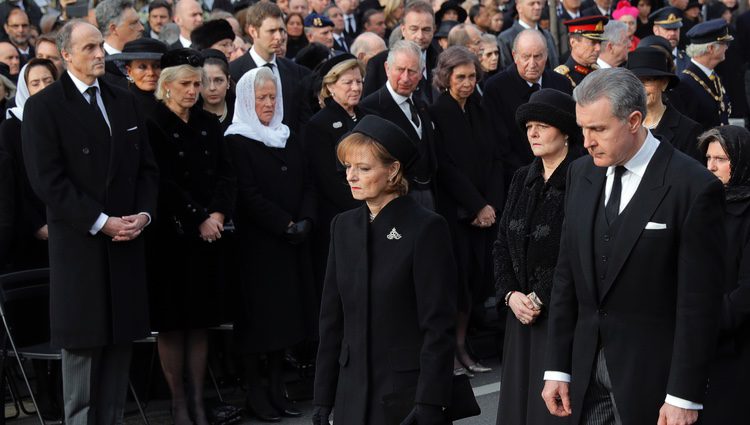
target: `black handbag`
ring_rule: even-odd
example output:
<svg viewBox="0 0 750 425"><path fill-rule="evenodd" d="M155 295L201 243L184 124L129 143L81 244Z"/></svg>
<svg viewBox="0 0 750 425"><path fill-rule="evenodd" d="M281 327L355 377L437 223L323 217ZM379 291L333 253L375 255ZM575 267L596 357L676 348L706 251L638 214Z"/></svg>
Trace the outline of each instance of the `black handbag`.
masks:
<svg viewBox="0 0 750 425"><path fill-rule="evenodd" d="M452 385L451 403L446 410L446 417L453 421L479 415L481 411L473 392L469 378L465 375L454 375ZM382 401L387 425L400 425L409 414L414 407L417 387L411 387L384 396Z"/></svg>

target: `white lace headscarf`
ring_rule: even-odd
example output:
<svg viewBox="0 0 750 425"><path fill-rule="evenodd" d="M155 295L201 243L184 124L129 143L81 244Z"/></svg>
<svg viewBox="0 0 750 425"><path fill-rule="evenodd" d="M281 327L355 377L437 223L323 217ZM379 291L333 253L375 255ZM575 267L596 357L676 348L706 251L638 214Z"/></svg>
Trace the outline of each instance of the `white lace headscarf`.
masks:
<svg viewBox="0 0 750 425"><path fill-rule="evenodd" d="M15 105L13 108L9 108L6 112L6 118L16 117L19 121L23 121L23 109L26 102L30 96L30 93L24 76L28 65L27 63L20 69L15 96Z"/></svg>

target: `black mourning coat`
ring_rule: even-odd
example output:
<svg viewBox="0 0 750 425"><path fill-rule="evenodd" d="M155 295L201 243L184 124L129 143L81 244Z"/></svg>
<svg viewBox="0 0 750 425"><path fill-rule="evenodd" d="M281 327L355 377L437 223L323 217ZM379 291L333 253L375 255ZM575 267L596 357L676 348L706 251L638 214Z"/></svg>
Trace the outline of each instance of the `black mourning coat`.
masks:
<svg viewBox="0 0 750 425"><path fill-rule="evenodd" d="M369 210L366 205L339 215L331 223L331 244L320 316L320 341L316 368L314 405L335 406L335 421L345 424L381 425L385 423L382 404L383 396L416 386L416 402L444 407L450 402L455 338L455 296L456 272L448 227L440 216L419 206L416 201L406 195L387 203L372 223L368 223Z"/></svg>
<svg viewBox="0 0 750 425"><path fill-rule="evenodd" d="M623 425L638 425L656 422L666 394L698 403L704 401L711 350L696 347L714 347L718 324L721 289L716 283L723 281L726 240L724 232L724 196L721 182L703 167L667 143L660 143L649 164L635 194L619 217L621 221L608 263L608 272L603 282L595 275L594 252L594 222L597 210L603 207L606 168L595 166L589 155L570 164L566 190L565 216L549 311L549 320L547 370L572 374L571 392L572 424L580 423L584 397L589 383L598 347L603 347L612 384L612 390ZM649 222L667 225L665 229L645 229Z"/></svg>
<svg viewBox="0 0 750 425"><path fill-rule="evenodd" d="M701 125L681 113L675 108L668 103L666 109L657 127L651 130L652 134L660 140L671 144L677 149L703 163L705 163L705 157L698 150L698 146L697 138L702 132Z"/></svg>
<svg viewBox="0 0 750 425"><path fill-rule="evenodd" d="M362 98L376 92L383 87L387 81L387 77L385 65L389 51L385 50L371 58L368 62L365 75ZM432 73L436 66L440 52L432 42L426 50L426 59L425 68L427 79L422 79L414 95L429 104L437 97L434 92L432 87Z"/></svg>
<svg viewBox="0 0 750 425"><path fill-rule="evenodd" d="M276 62L281 81L284 113L283 123L289 127L291 131L299 135L312 114L310 107L307 101L309 89L305 83L310 71L286 58L276 56ZM230 63L230 73L232 81L239 82L240 78L248 71L257 67L249 52Z"/></svg>
<svg viewBox="0 0 750 425"><path fill-rule="evenodd" d="M529 164L534 158L525 135L521 133L515 119L516 110L523 104L527 103L532 92L528 84L519 74L516 66L512 65L488 80L485 86L482 101L482 107L486 112L489 131L488 137L499 146L505 169L505 180L507 186L510 182L514 173L519 167ZM566 78L550 70L544 70L542 77L541 88L552 88L568 94L572 94L572 87Z"/></svg>
<svg viewBox="0 0 750 425"><path fill-rule="evenodd" d="M51 277L50 309L52 342L54 346L70 349L87 348L132 341L147 336L149 329L144 244L143 236L127 242L114 242L101 232L91 236L89 232L101 213L116 217L146 212L155 220L158 185L158 171L147 137L145 125L131 94L100 79L101 94L111 126L111 133L76 87L67 72L54 83L29 99L25 105L22 132L24 159L32 188L47 207Z"/></svg>
<svg viewBox="0 0 750 425"><path fill-rule="evenodd" d="M0 123L0 153L6 157L7 165L3 165L3 172L8 172L8 177L2 182L0 198L2 208L0 223L7 223L8 227L0 236L0 269L5 264L9 264L9 270L23 270L44 267L48 267L48 247L46 241L38 240L34 234L47 223L45 207L31 188L26 172L22 150L21 131L22 122L13 116Z"/></svg>
<svg viewBox="0 0 750 425"><path fill-rule="evenodd" d="M209 244L200 238L199 226L214 212L222 213L227 218L231 218L236 196L236 179L224 138L217 119L197 106L192 108L187 124L162 103L158 103L147 123L149 138L156 160L160 168L159 217L148 237L149 259L149 286L151 298L152 329L159 331L194 329L221 324L225 319L222 302L224 284L223 271L228 265L224 262L227 239L223 238Z"/></svg>
<svg viewBox="0 0 750 425"><path fill-rule="evenodd" d="M300 143L293 137L287 140L285 148L274 148L238 135L228 135L227 142L237 173L237 201L235 217L239 247L240 271L240 290L235 328L242 352L264 353L291 347L313 334L316 301L313 289L310 241L297 245L291 244L283 237L289 223L308 218L315 222L316 202L312 182Z"/></svg>

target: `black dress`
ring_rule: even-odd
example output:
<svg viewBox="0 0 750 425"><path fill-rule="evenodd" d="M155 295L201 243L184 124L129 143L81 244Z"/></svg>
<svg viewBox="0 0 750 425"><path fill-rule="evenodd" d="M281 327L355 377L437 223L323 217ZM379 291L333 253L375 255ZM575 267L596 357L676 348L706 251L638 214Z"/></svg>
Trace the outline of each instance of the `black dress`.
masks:
<svg viewBox="0 0 750 425"><path fill-rule="evenodd" d="M198 329L220 324L228 319L224 311L226 238L222 238L212 243L200 239L199 226L214 212L220 212L227 217L231 216L236 196L236 180L226 145L215 118L198 107L191 108L188 123L184 122L163 104L159 102L147 124L150 142L160 170L158 217L149 229L148 238L149 282L152 329L159 331Z"/></svg>
<svg viewBox="0 0 750 425"><path fill-rule="evenodd" d="M308 218L314 221L316 205L313 187L299 142L293 138L288 139L285 148L273 148L239 135L228 135L227 142L238 173L238 189L237 208L234 216L239 244L240 272L238 307L235 313L235 333L241 350L246 353L266 353L290 347L315 335L317 311L313 286L310 241L296 245L290 244L284 236L289 223Z"/></svg>
<svg viewBox="0 0 750 425"><path fill-rule="evenodd" d="M327 98L325 102L326 106L312 117L305 129L304 149L318 196L317 225L314 234L314 265L318 292L322 291L322 282L324 278L330 238L330 222L336 214L359 206L361 202L354 199L346 179L345 169L336 156L336 149L341 139L354 128L356 122L364 116L363 110L355 106L355 120L350 116L342 107L331 98Z"/></svg>
<svg viewBox="0 0 750 425"><path fill-rule="evenodd" d="M568 165L573 155L569 154L553 173L546 183L543 178L543 166L540 158L536 158L530 165L520 168L515 174L511 184L494 246L495 283L497 300L501 304L509 291L517 291L527 294L535 291L544 305L549 306L554 271L558 256L564 211L565 184ZM501 380L502 384L497 421L497 425L513 425L562 424L567 423L567 419L553 417L548 411L540 395L544 384L543 377L547 337L548 311L545 307L533 325L523 325L516 318L511 309L503 306L507 311Z"/></svg>
<svg viewBox="0 0 750 425"><path fill-rule="evenodd" d="M490 250L496 227L482 228L470 225L484 206L491 205L496 209L498 221L504 203L504 171L498 145L489 139L485 116L480 107L480 98L477 92L467 99L463 111L458 103L446 92L441 94L429 109L435 128L436 149L439 156L438 180L441 190L438 210L447 220L452 234L459 276L458 303L460 311L467 311L473 300L480 302L492 293L491 263Z"/></svg>

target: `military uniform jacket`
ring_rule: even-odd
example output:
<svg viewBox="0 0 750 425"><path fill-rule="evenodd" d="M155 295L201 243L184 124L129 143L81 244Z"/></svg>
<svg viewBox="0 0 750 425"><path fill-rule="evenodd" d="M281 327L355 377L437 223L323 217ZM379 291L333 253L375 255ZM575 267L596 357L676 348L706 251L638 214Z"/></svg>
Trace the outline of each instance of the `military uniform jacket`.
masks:
<svg viewBox="0 0 750 425"><path fill-rule="evenodd" d="M699 123L704 131L716 126L728 124L728 120L731 109L729 98L716 71L712 80L691 61L686 69L679 74L680 84L677 88L681 102L682 113Z"/></svg>
<svg viewBox="0 0 750 425"><path fill-rule="evenodd" d="M320 316L320 340L316 370L314 404L324 406L335 406L336 423L378 425L384 423L382 400L384 395L416 387L416 403L445 406L450 402L454 353L456 302L456 270L448 227L444 219L420 206L410 196L400 196L386 205L372 223L368 223L369 208L365 205L338 215L331 224L331 242Z"/></svg>
<svg viewBox="0 0 750 425"><path fill-rule="evenodd" d="M158 171L147 137L146 129L132 94L99 79L101 94L110 123L111 132L77 89L66 71L59 80L28 100L25 107L22 129L23 153L31 186L47 207L51 272L50 311L52 345L69 349L88 348L133 341L147 335L149 328L145 266L144 240L141 236L129 242L114 242L101 232L91 236L90 229L101 213L116 217L144 212L149 213L155 219L158 185Z"/></svg>
<svg viewBox="0 0 750 425"><path fill-rule="evenodd" d="M593 64L589 67L579 64L570 56L565 64L556 67L554 71L566 77L570 82L573 88L577 86L588 74L598 69L598 65Z"/></svg>

